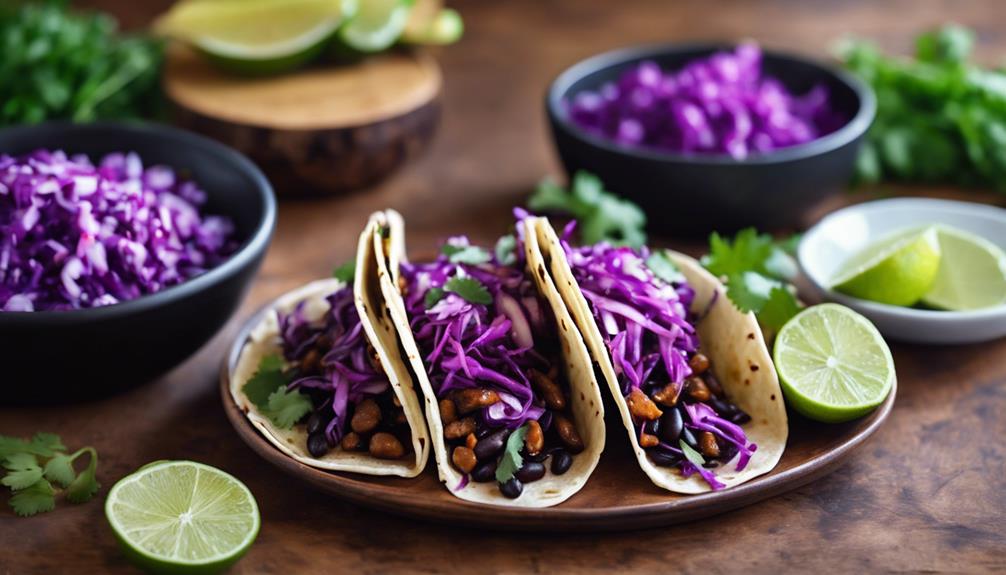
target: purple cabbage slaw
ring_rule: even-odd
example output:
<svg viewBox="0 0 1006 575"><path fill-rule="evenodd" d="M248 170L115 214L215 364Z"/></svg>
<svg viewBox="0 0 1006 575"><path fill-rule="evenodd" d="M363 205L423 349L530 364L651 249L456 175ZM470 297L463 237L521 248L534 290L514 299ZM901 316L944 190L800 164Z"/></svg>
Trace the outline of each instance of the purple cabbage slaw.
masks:
<svg viewBox="0 0 1006 575"><path fill-rule="evenodd" d="M364 399L382 394L390 389L390 383L386 374L376 368L368 355L373 351L364 332L362 322L354 303L352 286L343 286L325 298L330 306L321 322L310 322L304 315L306 301L302 301L289 314L279 314L280 336L284 358L291 362L302 360L323 336L330 341L329 351L321 358L322 376L298 377L287 386L292 390L303 388L321 390L331 394L318 409L331 409L333 416L325 428L326 437L331 445L337 445L341 440L349 423L348 408L350 404L355 405Z"/></svg>
<svg viewBox="0 0 1006 575"><path fill-rule="evenodd" d="M527 374L533 368L547 373L550 361L535 349L550 346L558 334L553 320L532 281L524 274L523 249L517 246L518 262L512 265L501 265L494 256L488 263L476 265L450 262L448 256L441 254L431 263L403 263L401 269L406 285L405 301L412 329L424 358L431 382L438 399L446 397L453 389L488 388L497 392L501 400L481 410L482 419L488 427L516 429L529 420L539 420L545 430L552 419L540 400L536 398ZM469 302L456 293L448 292L431 308L426 308L425 298L430 289L441 288L453 277L471 277L486 287L493 300L490 305ZM448 239L449 244L460 247L470 245L466 237Z"/></svg>
<svg viewBox="0 0 1006 575"><path fill-rule="evenodd" d="M732 52L718 52L708 57L692 61L677 71L663 71L655 62L645 61L623 73L616 82L607 83L597 91L581 91L565 103L570 119L581 128L624 146L690 154L727 154L737 160L814 140L838 129L848 120L832 108L826 86L818 85L802 96L795 96L777 79L762 75L762 52L756 43L742 43Z"/></svg>
<svg viewBox="0 0 1006 575"><path fill-rule="evenodd" d="M107 155L96 167L84 156L67 156L64 152L40 150L20 157L0 155L0 311L68 310L109 305L150 294L192 278L223 262L236 248L233 224L228 218L201 214L207 195L193 182L181 179L167 166L146 167L135 153Z"/></svg>
<svg viewBox="0 0 1006 575"><path fill-rule="evenodd" d="M689 312L695 291L685 282L670 284L655 276L645 264L650 253L647 248L616 247L604 242L589 246L572 248L569 241L576 226L575 220L564 229L561 241L574 276L591 309L612 358L623 396L640 387L648 395L668 382L676 383L680 392L686 378L692 374L688 359L699 350L699 341L694 324L697 318ZM741 472L758 446L749 442L741 427L723 418L707 403L685 403L686 426L697 431L708 431L738 448L736 469ZM722 488L714 473L685 459L680 466L685 477L698 472L714 490ZM661 444L660 448L679 456L683 453L675 446Z"/></svg>

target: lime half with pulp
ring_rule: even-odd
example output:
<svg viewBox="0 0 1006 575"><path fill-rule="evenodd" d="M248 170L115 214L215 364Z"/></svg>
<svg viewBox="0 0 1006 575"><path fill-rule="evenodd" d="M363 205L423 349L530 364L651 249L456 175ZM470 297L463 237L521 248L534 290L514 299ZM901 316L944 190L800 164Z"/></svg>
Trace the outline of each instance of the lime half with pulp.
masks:
<svg viewBox="0 0 1006 575"><path fill-rule="evenodd" d="M940 264L940 248L934 227L899 232L881 239L845 261L831 281L832 289L858 298L898 306L911 306L918 302L932 285Z"/></svg>
<svg viewBox="0 0 1006 575"><path fill-rule="evenodd" d="M217 64L231 71L248 74L262 74L282 72L301 65L318 55L343 23L357 9L357 0L181 0L155 23L155 30L168 36L184 40L192 44Z"/></svg>
<svg viewBox="0 0 1006 575"><path fill-rule="evenodd" d="M1006 304L1006 253L995 244L979 236L948 226L940 226L937 233L941 252L941 260L934 282L922 299L922 303L937 309L959 311L981 309Z"/></svg>
<svg viewBox="0 0 1006 575"><path fill-rule="evenodd" d="M346 48L359 53L373 53L385 50L397 42L402 35L410 18L413 0L362 0L354 16L348 20L338 33L338 38Z"/></svg>
<svg viewBox="0 0 1006 575"><path fill-rule="evenodd" d="M260 519L256 501L245 485L231 475L209 466L189 461L167 461L144 467L116 483L109 492L105 507L106 516L117 538L130 558L147 570L164 573L214 573L224 570L235 562L247 551L259 531Z"/></svg>
<svg viewBox="0 0 1006 575"><path fill-rule="evenodd" d="M795 410L812 419L824 422L839 422L848 421L865 415L882 403L889 393L896 379L895 366L889 349L881 335L867 319L849 308L835 304L823 304L805 309L785 324L778 334L774 346L774 360L787 402Z"/></svg>

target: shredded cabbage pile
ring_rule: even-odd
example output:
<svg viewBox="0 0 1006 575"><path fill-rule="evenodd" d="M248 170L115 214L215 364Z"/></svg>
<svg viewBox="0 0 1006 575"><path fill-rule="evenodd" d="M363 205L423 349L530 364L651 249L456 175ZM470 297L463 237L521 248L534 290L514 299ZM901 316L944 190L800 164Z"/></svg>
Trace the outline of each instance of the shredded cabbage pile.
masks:
<svg viewBox="0 0 1006 575"><path fill-rule="evenodd" d="M604 84L598 91L582 91L565 104L571 120L583 129L626 146L694 154L726 154L740 161L752 154L764 153L814 140L839 128L847 120L831 108L828 90L820 84L802 96L793 96L778 79L762 75L762 52L756 43L741 44L732 52L718 52L706 58L694 60L676 72L664 72L655 62L647 61L623 73L617 82Z"/></svg>
<svg viewBox="0 0 1006 575"><path fill-rule="evenodd" d="M68 157L63 151L39 151L20 157L0 155L0 311L68 310L109 305L143 296L183 282L221 263L236 248L232 222L226 217L203 215L200 210L207 196L195 183L178 178L170 168L155 165L145 170L137 154L110 154L95 167L85 156Z"/></svg>
<svg viewBox="0 0 1006 575"><path fill-rule="evenodd" d="M352 286L344 286L326 297L330 307L322 322L309 322L303 313L307 302L300 302L291 313L279 315L281 346L286 360L292 362L303 361L309 351L317 346L320 339L325 338L322 348L328 350L320 359L322 376L299 377L289 384L289 389L316 389L332 395L320 405L319 410L330 408L333 416L324 430L330 445L336 445L340 442L349 423L348 406L357 404L365 398L379 395L391 388L385 373L375 367L376 359L368 356L374 352L367 340L360 317L354 303Z"/></svg>
<svg viewBox="0 0 1006 575"><path fill-rule="evenodd" d="M498 392L500 401L482 409L482 421L490 427L516 429L529 420L539 420L546 430L551 419L540 399L536 400L527 373L533 368L547 373L550 361L539 351L555 345L556 329L551 315L544 313L547 308L532 281L525 276L523 260L511 265L502 265L495 257L483 264L452 263L447 255L441 254L434 262L420 264L406 263L401 268L407 286L405 298L411 326L424 357L437 398L445 398L453 389L488 388ZM467 277L476 280L486 288L491 298L490 304L474 303L457 294L446 290L441 299L427 309L427 294L434 289L443 289L450 279ZM449 239L448 245L462 247L470 245L465 237ZM514 250L522 257L523 249Z"/></svg>

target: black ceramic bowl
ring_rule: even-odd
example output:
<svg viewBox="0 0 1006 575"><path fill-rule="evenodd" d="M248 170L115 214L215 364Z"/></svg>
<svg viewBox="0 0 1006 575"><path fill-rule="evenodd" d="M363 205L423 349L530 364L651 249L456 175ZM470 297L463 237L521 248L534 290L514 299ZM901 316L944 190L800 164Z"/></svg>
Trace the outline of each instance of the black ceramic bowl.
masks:
<svg viewBox="0 0 1006 575"><path fill-rule="evenodd" d="M270 184L256 166L234 150L200 136L161 125L105 123L83 125L53 123L0 130L0 153L20 154L43 148L86 154L96 161L109 152L135 151L146 165L164 164L195 180L208 195L206 212L229 216L234 221L240 248L221 265L182 284L137 299L105 307L68 311L0 312L0 403L59 402L96 398L147 381L171 369L205 344L227 321L239 305L264 256L274 228L276 213L275 198Z"/></svg>
<svg viewBox="0 0 1006 575"><path fill-rule="evenodd" d="M646 211L651 229L673 234L700 234L715 230L727 231L750 225L766 228L796 227L813 206L849 183L862 137L871 124L876 110L875 96L868 85L840 69L801 57L766 50L763 55L763 74L778 78L792 93L802 94L822 83L829 92L833 108L850 119L842 128L815 141L738 161L726 155L691 155L627 148L583 130L570 121L563 102L584 90L595 90L644 60L653 60L665 70L679 69L692 60L734 47L726 44L669 45L628 48L604 53L579 62L561 73L552 83L546 97L546 107L557 151L569 175L581 169L597 174L608 189L638 203Z"/></svg>

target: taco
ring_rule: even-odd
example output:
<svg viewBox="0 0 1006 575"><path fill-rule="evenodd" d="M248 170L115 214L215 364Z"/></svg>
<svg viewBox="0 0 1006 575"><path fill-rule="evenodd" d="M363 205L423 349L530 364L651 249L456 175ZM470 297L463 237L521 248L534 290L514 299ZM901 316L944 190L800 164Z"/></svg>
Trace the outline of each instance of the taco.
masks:
<svg viewBox="0 0 1006 575"><path fill-rule="evenodd" d="M525 221L534 231L542 256L614 398L641 468L657 486L679 493L698 493L733 486L769 472L780 460L788 435L787 417L776 372L755 316L740 312L725 296L724 286L693 259L677 252L640 250L606 244L572 248L566 240L574 227L570 224L561 240L545 218L530 218Z"/></svg>
<svg viewBox="0 0 1006 575"><path fill-rule="evenodd" d="M391 210L373 215L381 232L374 236L381 286L406 354L424 396L426 415L440 479L454 495L467 501L521 507L543 507L558 504L576 493L586 482L598 462L605 440L602 399L586 347L548 274L544 272L538 252L523 242L523 227L519 224L517 237L508 236L500 241L494 255L461 237L449 238L434 262L410 264L405 257L403 220Z"/></svg>
<svg viewBox="0 0 1006 575"><path fill-rule="evenodd" d="M372 227L363 232L355 262L355 275L352 285L336 279L318 280L280 297L264 314L243 347L231 378L231 395L255 427L277 448L302 463L318 468L375 475L417 476L425 467L429 452L428 434L409 370L400 357L395 329L386 314L377 279Z"/></svg>

